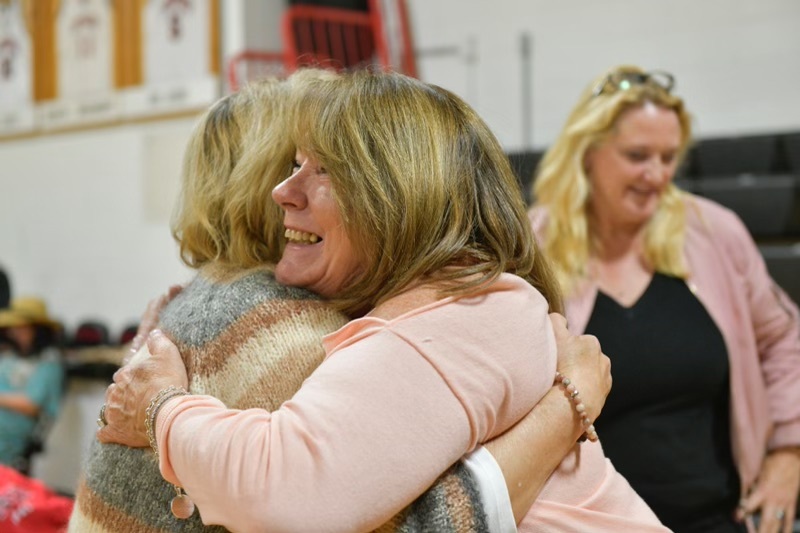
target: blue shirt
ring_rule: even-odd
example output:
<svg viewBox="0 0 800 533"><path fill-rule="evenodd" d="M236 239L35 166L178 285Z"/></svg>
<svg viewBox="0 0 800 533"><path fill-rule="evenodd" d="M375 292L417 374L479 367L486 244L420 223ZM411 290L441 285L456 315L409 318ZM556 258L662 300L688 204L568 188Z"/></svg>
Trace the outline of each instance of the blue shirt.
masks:
<svg viewBox="0 0 800 533"><path fill-rule="evenodd" d="M54 417L58 412L63 384L63 370L58 360L58 355L51 350L47 350L40 356L21 357L13 351L0 352L0 394L22 394L40 408L40 416ZM0 463L13 465L23 453L30 439L38 419L7 409L0 408Z"/></svg>

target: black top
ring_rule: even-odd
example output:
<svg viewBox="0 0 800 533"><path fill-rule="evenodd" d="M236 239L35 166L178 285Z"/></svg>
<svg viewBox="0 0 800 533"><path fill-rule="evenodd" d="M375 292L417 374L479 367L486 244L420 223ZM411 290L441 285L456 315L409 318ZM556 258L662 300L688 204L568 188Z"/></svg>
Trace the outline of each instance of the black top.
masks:
<svg viewBox="0 0 800 533"><path fill-rule="evenodd" d="M708 519L715 515L728 523L739 498L739 483L731 453L729 415L729 372L727 352L721 333L705 309L682 280L656 273L642 297L631 307L625 308L600 291L585 332L597 336L612 365L613 386L602 412L595 425L605 452L616 468L651 507L664 524L676 531L709 531Z"/></svg>

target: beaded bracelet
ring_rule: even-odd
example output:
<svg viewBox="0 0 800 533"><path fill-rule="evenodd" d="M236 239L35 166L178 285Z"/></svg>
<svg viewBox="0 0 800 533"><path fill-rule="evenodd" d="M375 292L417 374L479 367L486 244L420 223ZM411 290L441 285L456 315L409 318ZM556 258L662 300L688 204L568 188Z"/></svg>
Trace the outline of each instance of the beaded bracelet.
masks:
<svg viewBox="0 0 800 533"><path fill-rule="evenodd" d="M579 440L582 442L588 439L589 441L594 442L598 441L598 435L593 425L586 412L586 407L583 403L580 397L580 393L570 379L564 376L560 372L556 372L555 380L555 384L561 385L573 403L576 411L580 417L585 430L583 434Z"/></svg>
<svg viewBox="0 0 800 533"><path fill-rule="evenodd" d="M145 426L149 443L154 452L158 455L158 446L155 434L155 421L159 410L166 401L177 396L190 394L183 387L179 387L172 385L161 390L153 397L145 411Z"/></svg>

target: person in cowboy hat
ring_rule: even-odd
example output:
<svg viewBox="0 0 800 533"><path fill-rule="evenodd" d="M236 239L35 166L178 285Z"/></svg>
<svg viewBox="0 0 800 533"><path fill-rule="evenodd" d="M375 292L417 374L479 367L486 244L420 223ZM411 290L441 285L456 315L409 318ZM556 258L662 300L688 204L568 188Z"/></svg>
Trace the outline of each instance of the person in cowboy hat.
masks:
<svg viewBox="0 0 800 533"><path fill-rule="evenodd" d="M49 317L45 302L38 298L29 297L11 299L10 308L0 310L0 463L19 468L25 465L24 453L36 428L37 422L42 416L53 417L57 414L63 383L63 375L56 339L61 327L59 323Z"/></svg>

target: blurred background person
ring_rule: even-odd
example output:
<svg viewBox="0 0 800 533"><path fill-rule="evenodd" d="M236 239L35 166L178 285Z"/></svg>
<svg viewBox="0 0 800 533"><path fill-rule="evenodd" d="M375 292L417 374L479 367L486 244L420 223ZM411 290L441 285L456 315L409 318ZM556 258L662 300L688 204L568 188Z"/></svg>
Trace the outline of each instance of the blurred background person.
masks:
<svg viewBox="0 0 800 533"><path fill-rule="evenodd" d="M58 344L60 324L49 317L45 302L36 297L20 297L12 300L9 308L0 310L0 463L22 469L27 466L26 450L31 442L37 422L53 419L57 414L62 394L64 375Z"/></svg>
<svg viewBox="0 0 800 533"><path fill-rule="evenodd" d="M0 310L8 307L11 295L10 285L8 277L4 270L0 267Z"/></svg>
<svg viewBox="0 0 800 533"><path fill-rule="evenodd" d="M664 72L647 72L631 65L610 69L586 88L557 138L543 158L533 187L536 203L529 213L541 245L553 262L565 296L568 324L573 333L595 334L612 360L614 386L596 426L608 457L666 525L678 532L740 532L746 529L738 520L746 513L761 512L761 531L790 533L800 481L800 326L797 307L770 278L758 249L739 218L727 208L679 190L671 181L691 141L691 122L682 100L672 93L674 77Z"/></svg>

